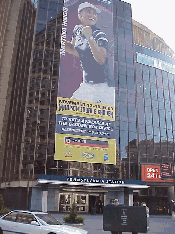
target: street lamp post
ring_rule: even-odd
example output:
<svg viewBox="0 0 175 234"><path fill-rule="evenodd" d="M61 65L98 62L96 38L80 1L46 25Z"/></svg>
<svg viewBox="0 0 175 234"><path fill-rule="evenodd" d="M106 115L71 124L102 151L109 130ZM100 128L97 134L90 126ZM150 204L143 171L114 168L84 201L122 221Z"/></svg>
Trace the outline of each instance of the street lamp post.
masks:
<svg viewBox="0 0 175 234"><path fill-rule="evenodd" d="M29 185L30 177L30 173L33 169L33 164L27 164L28 174L27 188L27 208L29 211Z"/></svg>

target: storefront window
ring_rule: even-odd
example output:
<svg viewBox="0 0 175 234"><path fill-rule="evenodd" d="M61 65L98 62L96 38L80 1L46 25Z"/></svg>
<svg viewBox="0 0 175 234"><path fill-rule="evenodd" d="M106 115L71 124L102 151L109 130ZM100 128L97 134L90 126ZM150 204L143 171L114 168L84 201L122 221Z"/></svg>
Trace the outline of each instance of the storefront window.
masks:
<svg viewBox="0 0 175 234"><path fill-rule="evenodd" d="M60 198L59 211L62 212L70 211L71 207L71 194L60 194Z"/></svg>
<svg viewBox="0 0 175 234"><path fill-rule="evenodd" d="M87 199L86 195L75 195L75 201L77 204L77 211L84 212L86 211L86 203Z"/></svg>
<svg viewBox="0 0 175 234"><path fill-rule="evenodd" d="M77 204L85 204L86 202L86 196L77 195Z"/></svg>

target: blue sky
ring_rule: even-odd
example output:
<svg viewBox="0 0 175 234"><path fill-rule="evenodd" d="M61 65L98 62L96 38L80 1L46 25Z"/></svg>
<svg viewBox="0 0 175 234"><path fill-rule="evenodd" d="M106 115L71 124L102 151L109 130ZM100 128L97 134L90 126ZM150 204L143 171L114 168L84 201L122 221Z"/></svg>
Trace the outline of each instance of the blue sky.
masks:
<svg viewBox="0 0 175 234"><path fill-rule="evenodd" d="M163 38L169 47L175 51L175 28L174 24L175 20L175 0L125 0L125 2L127 2L131 4L132 8L132 18L137 21L143 24L156 34L162 38Z"/></svg>

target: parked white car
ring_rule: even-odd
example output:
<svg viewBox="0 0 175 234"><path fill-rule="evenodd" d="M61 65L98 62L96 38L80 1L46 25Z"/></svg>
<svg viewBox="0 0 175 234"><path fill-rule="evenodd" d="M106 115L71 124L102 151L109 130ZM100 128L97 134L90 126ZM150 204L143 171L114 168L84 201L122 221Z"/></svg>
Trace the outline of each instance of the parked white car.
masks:
<svg viewBox="0 0 175 234"><path fill-rule="evenodd" d="M46 234L58 234L56 233L63 234L87 234L89 233L85 230L70 226L61 224L61 223L54 218L54 217L47 213L39 212L34 212L18 210L13 210L15 211L12 211L7 214L0 217L0 234L15 233Z"/></svg>

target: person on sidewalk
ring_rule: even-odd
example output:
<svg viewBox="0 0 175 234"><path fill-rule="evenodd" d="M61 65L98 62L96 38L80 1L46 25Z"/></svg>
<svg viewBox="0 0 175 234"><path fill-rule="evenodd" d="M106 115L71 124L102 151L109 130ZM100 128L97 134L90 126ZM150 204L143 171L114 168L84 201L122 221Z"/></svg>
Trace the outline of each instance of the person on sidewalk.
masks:
<svg viewBox="0 0 175 234"><path fill-rule="evenodd" d="M170 201L172 202L172 220L175 221L175 201L174 200Z"/></svg>
<svg viewBox="0 0 175 234"><path fill-rule="evenodd" d="M116 207L119 206L119 199L115 199L114 201L115 202L111 204L114 204ZM118 231L111 231L111 234L122 234L122 232Z"/></svg>

